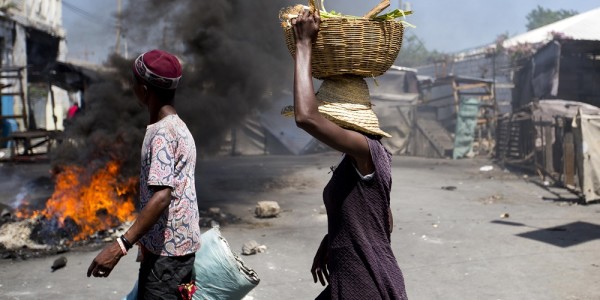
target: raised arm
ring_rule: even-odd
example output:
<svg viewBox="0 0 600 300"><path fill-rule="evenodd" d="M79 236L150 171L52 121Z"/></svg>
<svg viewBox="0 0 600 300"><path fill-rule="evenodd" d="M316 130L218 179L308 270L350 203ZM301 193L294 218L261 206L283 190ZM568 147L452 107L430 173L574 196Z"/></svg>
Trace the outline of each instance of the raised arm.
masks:
<svg viewBox="0 0 600 300"><path fill-rule="evenodd" d="M317 10L314 15L310 11L306 10L303 14L292 20L296 41L296 48L294 82L294 109L296 125L320 141L337 150L347 154L354 158L360 171L364 174L371 173L374 167L371 159L368 144L365 136L357 132L345 129L330 121L320 114L318 110L317 100L314 94L314 88L311 73L312 44L316 39L321 21Z"/></svg>

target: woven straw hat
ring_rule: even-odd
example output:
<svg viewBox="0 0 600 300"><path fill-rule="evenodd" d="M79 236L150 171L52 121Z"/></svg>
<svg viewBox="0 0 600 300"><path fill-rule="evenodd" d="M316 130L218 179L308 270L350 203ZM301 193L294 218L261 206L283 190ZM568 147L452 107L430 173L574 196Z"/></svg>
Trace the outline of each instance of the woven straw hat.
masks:
<svg viewBox="0 0 600 300"><path fill-rule="evenodd" d="M326 77L316 94L319 112L326 118L340 126L340 127L372 135L387 137L392 136L380 129L378 119L371 107L368 86L366 82L363 78L356 76L346 76ZM282 111L282 115L289 117L294 115L294 106L287 106Z"/></svg>

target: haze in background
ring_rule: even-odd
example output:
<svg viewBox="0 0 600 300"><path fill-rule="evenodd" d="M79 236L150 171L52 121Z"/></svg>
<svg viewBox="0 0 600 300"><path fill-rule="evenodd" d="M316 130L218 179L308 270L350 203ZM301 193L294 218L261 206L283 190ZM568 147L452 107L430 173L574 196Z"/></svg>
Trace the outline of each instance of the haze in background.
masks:
<svg viewBox="0 0 600 300"><path fill-rule="evenodd" d="M134 149L139 149L148 115L135 102L127 84L131 76L131 60L141 52L154 48L162 48L176 53L183 61L185 68L184 78L177 94L178 111L196 138L200 155L215 153L230 128L241 122L254 111L275 101L284 89L291 89L293 61L286 48L278 16L279 9L298 2L293 1L253 0L230 0L208 1L186 0L132 0L124 1L122 9L123 46L127 40L129 59L111 59L110 64L120 70L119 75L106 82L90 87L87 94L85 115L79 118L67 131L77 143L63 143L61 151L56 151L55 162L73 162L75 154L81 164L97 158L122 160L131 165L126 169L136 171L137 158ZM470 0L452 1L416 0L411 8L416 13L407 19L418 28L408 30L408 34L417 34L428 48L450 52L491 43L501 33L517 34L525 31L526 15L542 3L545 8L585 11L595 7L594 1L584 0L561 1L557 0L512 0L492 1ZM92 50L95 62L108 62L107 55L113 52L116 39L114 13L117 1L64 0L69 9L64 10L68 43L73 57L82 50L89 56ZM377 4L378 0L326 0L326 9L354 15L361 15ZM397 1L390 9L399 7Z"/></svg>
<svg viewBox="0 0 600 300"><path fill-rule="evenodd" d="M600 7L600 0L422 0L403 1L403 3L410 2L414 14L407 19L418 28L408 30L408 34L416 34L429 50L451 53L492 43L499 34L507 33L511 36L525 32L526 15L538 6L554 10L564 9L583 12ZM94 1L90 0L63 0L90 13L93 17L83 15L65 7L63 11L63 22L66 29L69 49L68 59L88 60L98 63L105 61L115 45L115 15L117 0ZM347 14L362 15L377 4L379 0L325 0L325 5L328 10L335 10ZM261 22L278 22L277 15L268 15L256 8L250 8L243 16L257 19ZM124 7L129 2L143 5L152 2L147 0L124 0ZM391 8L399 8L399 1L392 0ZM286 1L271 1L276 5L285 6ZM140 9L137 13L144 16L147 12ZM293 3L301 3L309 1L293 1ZM198 15L207 13L199 10ZM235 18L240 16L232 15L228 18ZM285 43L281 34L281 43Z"/></svg>

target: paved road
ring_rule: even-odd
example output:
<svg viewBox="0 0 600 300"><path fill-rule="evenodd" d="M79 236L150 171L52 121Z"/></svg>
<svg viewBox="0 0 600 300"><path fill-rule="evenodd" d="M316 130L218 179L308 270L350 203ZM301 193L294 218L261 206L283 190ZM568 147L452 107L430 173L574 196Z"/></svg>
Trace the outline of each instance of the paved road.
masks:
<svg viewBox="0 0 600 300"><path fill-rule="evenodd" d="M600 299L600 205L576 205L535 184L495 166L493 171L481 172L479 168L493 163L482 159L458 161L395 157L393 171L392 205L396 225L392 237L393 248L404 274L410 299L457 299L461 300L502 299L536 299L551 300ZM313 283L309 270L314 252L326 230L326 217L322 214L321 191L329 177L329 167L340 159L332 153L306 156L239 157L207 159L198 166L198 187L201 207L219 207L242 218L239 223L224 226L221 231L234 249L239 251L245 241L254 240L269 247L266 253L243 257L246 264L255 269L261 278L259 286L248 295L247 299L313 299L322 288ZM97 251L75 250L65 254L68 259L68 266L51 274L50 267L56 256L24 261L0 260L0 299L119 299L128 292L135 280L137 268L133 255L126 256L107 279L85 278L85 271ZM261 200L279 201L283 211L279 218L264 220L253 218L254 205ZM17 172L9 166L0 166L0 174L15 173L15 185L27 178L28 172ZM5 194L0 199L9 199L13 195Z"/></svg>

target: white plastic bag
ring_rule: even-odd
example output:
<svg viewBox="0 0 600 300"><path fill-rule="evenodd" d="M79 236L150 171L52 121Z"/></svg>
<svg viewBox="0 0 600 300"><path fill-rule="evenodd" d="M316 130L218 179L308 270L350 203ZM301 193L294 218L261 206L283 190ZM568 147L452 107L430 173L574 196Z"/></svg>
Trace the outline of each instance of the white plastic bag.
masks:
<svg viewBox="0 0 600 300"><path fill-rule="evenodd" d="M202 244L201 249L197 252L194 265L195 279L195 283L198 290L193 294L193 299L200 300L208 300L241 299L257 286L260 280L254 270L246 266L238 255L231 250L227 242L221 234L218 227L214 227L202 234Z"/></svg>
<svg viewBox="0 0 600 300"><path fill-rule="evenodd" d="M260 280L254 270L246 266L239 256L231 250L225 238L222 236L218 227L214 227L201 235L202 242L201 249L196 252L194 267L194 278L197 289L193 296L194 300L212 300L241 299L257 286ZM137 296L138 282L136 281L132 291L122 300L136 300Z"/></svg>

